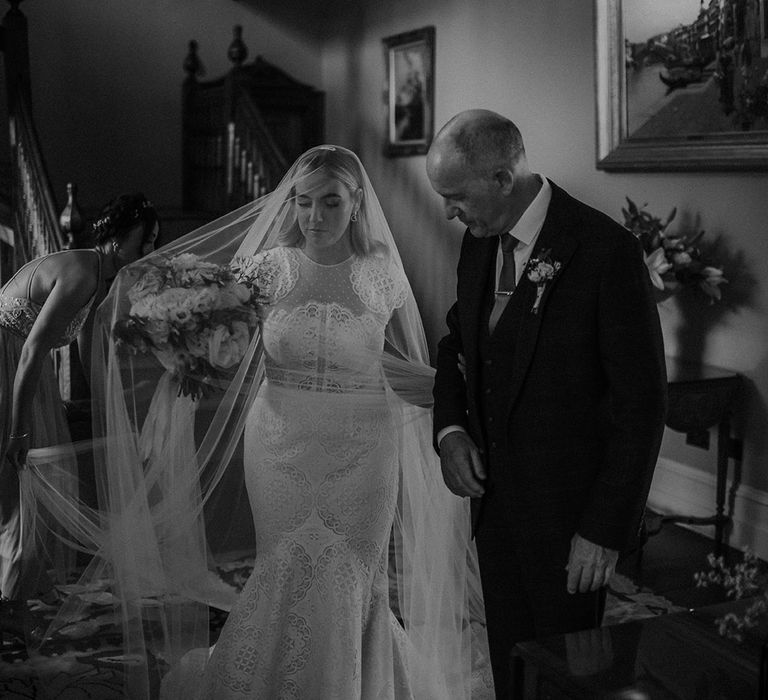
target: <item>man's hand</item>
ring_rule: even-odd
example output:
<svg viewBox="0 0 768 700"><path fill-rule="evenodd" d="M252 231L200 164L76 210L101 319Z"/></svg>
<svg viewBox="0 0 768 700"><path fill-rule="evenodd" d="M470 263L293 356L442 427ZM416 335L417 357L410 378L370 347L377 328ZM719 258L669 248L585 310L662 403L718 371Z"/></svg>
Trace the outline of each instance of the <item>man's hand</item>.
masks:
<svg viewBox="0 0 768 700"><path fill-rule="evenodd" d="M466 432L458 430L449 433L442 439L439 446L442 472L446 486L455 494L459 496L480 497L484 492L483 481L487 478L482 462L481 454L474 442Z"/></svg>
<svg viewBox="0 0 768 700"><path fill-rule="evenodd" d="M607 584L614 572L618 557L618 551L606 548L591 542L576 534L572 537L569 559L566 569L568 571L567 588L569 593L596 591Z"/></svg>
<svg viewBox="0 0 768 700"><path fill-rule="evenodd" d="M27 434L22 436L9 438L6 450L6 457L8 462L18 471L25 467L27 453L29 449L29 435Z"/></svg>

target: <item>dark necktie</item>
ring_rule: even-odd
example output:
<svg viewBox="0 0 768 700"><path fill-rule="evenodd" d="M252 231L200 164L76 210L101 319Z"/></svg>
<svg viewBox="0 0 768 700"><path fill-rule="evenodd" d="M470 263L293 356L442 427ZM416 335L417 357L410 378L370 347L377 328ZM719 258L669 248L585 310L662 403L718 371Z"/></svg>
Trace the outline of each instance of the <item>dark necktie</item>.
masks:
<svg viewBox="0 0 768 700"><path fill-rule="evenodd" d="M501 235L501 243L503 263L499 278L494 300L494 304L489 319L489 330L492 334L496 325L505 308L516 285L516 272L514 256L514 251L518 240L509 233Z"/></svg>
<svg viewBox="0 0 768 700"><path fill-rule="evenodd" d="M518 240L510 234L506 233L501 235L501 243L503 262L497 289L499 293L511 294L514 290L516 285L516 273L514 253Z"/></svg>

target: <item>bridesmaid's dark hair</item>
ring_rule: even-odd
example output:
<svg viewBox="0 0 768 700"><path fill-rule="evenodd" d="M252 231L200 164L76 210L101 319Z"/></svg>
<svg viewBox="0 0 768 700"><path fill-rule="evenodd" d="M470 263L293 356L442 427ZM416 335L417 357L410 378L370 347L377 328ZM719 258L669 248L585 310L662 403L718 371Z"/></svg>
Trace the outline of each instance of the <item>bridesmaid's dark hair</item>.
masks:
<svg viewBox="0 0 768 700"><path fill-rule="evenodd" d="M122 194L112 200L104 206L92 228L94 243L98 244L113 238L119 242L125 238L130 230L140 222L143 226L143 240L147 239L152 235L155 225L159 225L159 218L153 204L140 192L128 194Z"/></svg>

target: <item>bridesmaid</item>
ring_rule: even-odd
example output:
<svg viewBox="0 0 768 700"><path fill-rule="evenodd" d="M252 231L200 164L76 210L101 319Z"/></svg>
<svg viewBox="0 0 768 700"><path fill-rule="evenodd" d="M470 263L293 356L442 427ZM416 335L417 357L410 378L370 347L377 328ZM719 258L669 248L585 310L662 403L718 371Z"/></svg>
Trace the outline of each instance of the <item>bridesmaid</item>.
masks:
<svg viewBox="0 0 768 700"><path fill-rule="evenodd" d="M152 203L140 193L120 195L105 206L93 227L94 248L65 250L42 256L27 263L0 289L0 628L21 640L24 635L24 621L28 614L26 600L40 596L46 602L56 602L57 595L40 559L29 552L34 533L24 529L20 491L27 452L30 448L66 444L70 439L50 352L77 339L79 352L86 375L90 377L90 326L93 312L104 297L109 283L120 269L152 251L159 231L159 219Z"/></svg>

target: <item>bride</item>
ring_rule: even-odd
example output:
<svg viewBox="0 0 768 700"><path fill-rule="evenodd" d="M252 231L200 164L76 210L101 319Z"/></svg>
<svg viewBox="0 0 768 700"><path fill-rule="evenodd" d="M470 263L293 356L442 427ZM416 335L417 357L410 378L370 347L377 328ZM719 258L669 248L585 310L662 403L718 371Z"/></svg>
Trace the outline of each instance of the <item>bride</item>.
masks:
<svg viewBox="0 0 768 700"><path fill-rule="evenodd" d="M319 146L301 155L273 193L183 238L123 273L99 313L104 374L100 392L104 499L94 563L85 574L93 581L112 576L123 621L123 652L135 660L124 681L132 697L202 698L385 698L448 699L492 697L480 592L467 503L444 488L432 445L430 415L432 376L420 317L393 238L371 184L357 156L339 146ZM112 332L130 312L137 289L152 283L146 272L155 260L187 254L237 271L239 281L260 294L260 324L238 359L206 383L217 388L201 395L184 391L173 366L126 347ZM208 638L208 605L230 611L217 641ZM244 583L232 575L245 559L254 566Z"/></svg>

